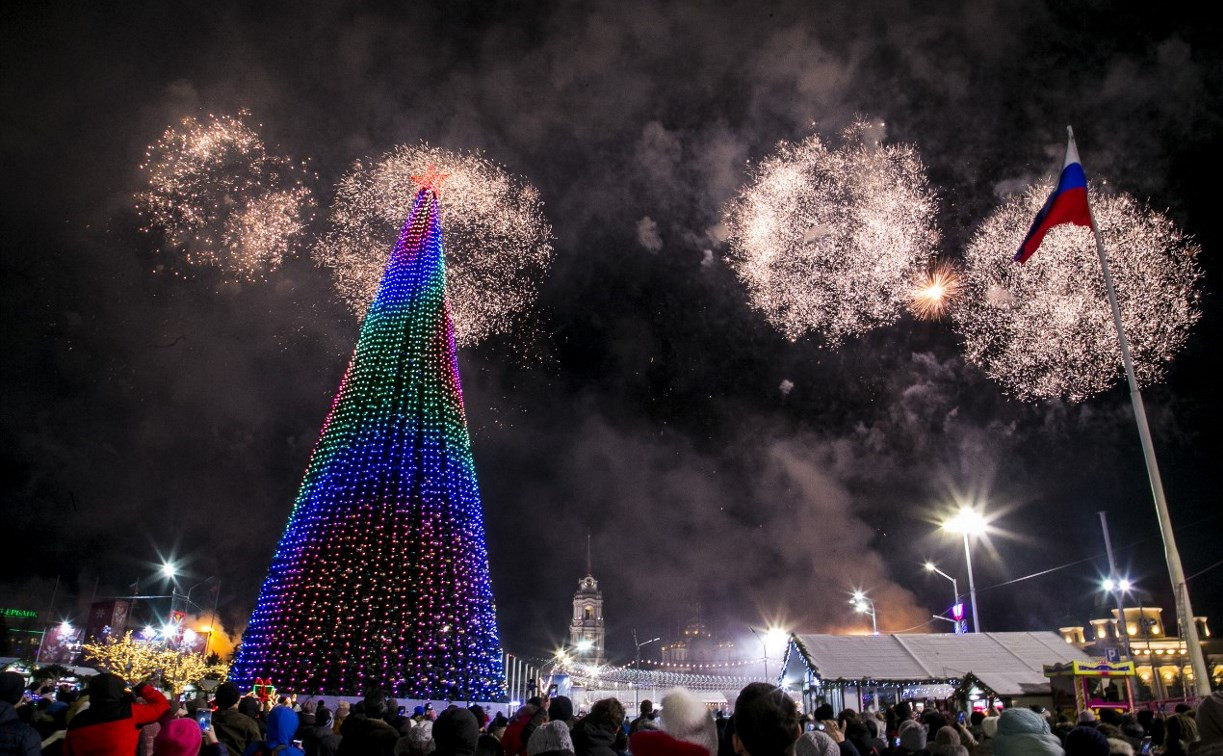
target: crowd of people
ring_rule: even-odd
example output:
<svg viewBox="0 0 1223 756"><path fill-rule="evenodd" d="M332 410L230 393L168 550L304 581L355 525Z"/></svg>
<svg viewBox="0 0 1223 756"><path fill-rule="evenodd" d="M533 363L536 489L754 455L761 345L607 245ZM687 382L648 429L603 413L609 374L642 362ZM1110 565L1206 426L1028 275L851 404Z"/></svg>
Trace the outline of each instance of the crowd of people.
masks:
<svg viewBox="0 0 1223 756"><path fill-rule="evenodd" d="M322 699L281 696L274 700L245 695L232 683L218 684L209 699L172 700L144 680L129 686L122 678L106 672L90 678L83 692L66 688L32 703L21 674L0 673L0 756L266 756L704 756L1223 756L1223 692L1213 694L1196 709L1183 705L1166 718L1147 711L1123 715L1116 710L1084 711L1076 719L1035 708L1013 708L964 715L903 702L878 712L840 711L825 704L804 715L788 693L769 683L751 683L740 691L731 715L711 711L694 693L677 687L662 696L659 707L642 700L637 718L627 719L624 706L614 697L595 701L588 712L577 711L568 697L533 698L510 715L488 713L480 705L418 706L411 712L375 689L354 705L339 699L331 709Z"/></svg>

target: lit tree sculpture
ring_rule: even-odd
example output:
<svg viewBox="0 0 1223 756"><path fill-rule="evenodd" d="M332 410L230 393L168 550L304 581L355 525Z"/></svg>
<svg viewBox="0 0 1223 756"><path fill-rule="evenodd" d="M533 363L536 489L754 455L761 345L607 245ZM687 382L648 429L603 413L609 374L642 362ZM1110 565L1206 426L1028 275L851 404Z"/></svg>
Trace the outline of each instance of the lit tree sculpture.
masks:
<svg viewBox="0 0 1223 756"><path fill-rule="evenodd" d="M119 675L129 682L141 680L158 675L162 687L176 695L182 692L187 685L197 684L207 678L224 680L228 672L228 664L210 664L201 654L169 646L163 641L134 638L132 632L128 631L121 637L114 635L83 646L84 656L86 660L102 669Z"/></svg>
<svg viewBox="0 0 1223 756"><path fill-rule="evenodd" d="M246 688L259 676L288 691L358 694L371 687L414 698L497 700L504 684L480 500L460 384L452 323L447 302L438 188L445 177L431 168L427 176L414 177L422 185L385 269L379 289L363 323L355 351L311 457L301 488L247 629L231 677Z"/></svg>

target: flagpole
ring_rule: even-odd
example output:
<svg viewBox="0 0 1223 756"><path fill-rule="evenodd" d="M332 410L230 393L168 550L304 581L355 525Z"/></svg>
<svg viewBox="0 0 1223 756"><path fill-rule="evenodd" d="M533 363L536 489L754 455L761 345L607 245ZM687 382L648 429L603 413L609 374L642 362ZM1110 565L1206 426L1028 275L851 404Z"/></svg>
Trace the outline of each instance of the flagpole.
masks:
<svg viewBox="0 0 1223 756"><path fill-rule="evenodd" d="M1211 694L1210 679L1191 606L1188 588L1170 520L1166 499L1142 397L1139 388L1106 254L1089 200L1088 206L1093 234L1116 330L1134 412L1155 504L1169 573L1173 588L1178 619L1190 659L1194 680L1194 689L1198 697L1205 698ZM1070 143L1074 144L1073 129L1067 126ZM1189 687L1184 684L1182 671L1182 689L1188 694Z"/></svg>

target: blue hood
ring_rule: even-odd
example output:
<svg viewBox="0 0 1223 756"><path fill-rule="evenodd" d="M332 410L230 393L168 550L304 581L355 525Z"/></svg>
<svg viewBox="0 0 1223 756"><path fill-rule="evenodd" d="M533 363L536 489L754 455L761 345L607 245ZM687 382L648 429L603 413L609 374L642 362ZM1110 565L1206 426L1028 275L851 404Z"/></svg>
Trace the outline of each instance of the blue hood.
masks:
<svg viewBox="0 0 1223 756"><path fill-rule="evenodd" d="M287 746L291 744L298 727L298 717L296 713L286 706L278 705L268 713L267 722L266 742L269 747L283 745Z"/></svg>

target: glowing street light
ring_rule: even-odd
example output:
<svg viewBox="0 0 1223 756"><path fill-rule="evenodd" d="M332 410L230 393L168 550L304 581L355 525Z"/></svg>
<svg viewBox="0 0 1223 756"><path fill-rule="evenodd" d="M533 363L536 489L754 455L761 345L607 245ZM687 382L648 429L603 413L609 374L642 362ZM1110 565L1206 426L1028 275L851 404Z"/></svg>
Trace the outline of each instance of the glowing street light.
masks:
<svg viewBox="0 0 1223 756"><path fill-rule="evenodd" d="M978 536L985 533L987 524L985 518L977 511L968 507L962 507L957 514L943 524L943 529L949 532L959 534L963 537L973 619L973 633L981 633L972 565L969 540L969 536Z"/></svg>
<svg viewBox="0 0 1223 756"><path fill-rule="evenodd" d="M860 613L868 613L872 621L872 635L878 635L877 620L876 611L874 602L860 590L854 592L849 603Z"/></svg>
<svg viewBox="0 0 1223 756"><path fill-rule="evenodd" d="M789 637L789 633L783 629L775 626L770 627L762 633L754 627L748 624L748 629L753 633L762 644L764 671L764 679L768 680L768 643L772 642L776 643Z"/></svg>
<svg viewBox="0 0 1223 756"><path fill-rule="evenodd" d="M178 574L176 566L171 562L164 562L160 569L161 574L167 579L174 580Z"/></svg>
<svg viewBox="0 0 1223 756"><path fill-rule="evenodd" d="M954 595L951 607L948 611L955 613L955 607L960 604L960 600L958 590L958 583L956 579L941 570L931 561L924 562L924 568L927 572L936 573L952 582ZM957 633L963 632L962 628L958 620L952 620L955 621Z"/></svg>

